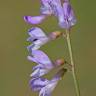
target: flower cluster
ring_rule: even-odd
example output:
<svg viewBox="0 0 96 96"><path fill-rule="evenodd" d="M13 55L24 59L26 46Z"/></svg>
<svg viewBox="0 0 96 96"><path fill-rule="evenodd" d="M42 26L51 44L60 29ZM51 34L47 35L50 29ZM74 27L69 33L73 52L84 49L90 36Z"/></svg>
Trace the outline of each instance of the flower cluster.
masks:
<svg viewBox="0 0 96 96"><path fill-rule="evenodd" d="M40 16L24 16L24 20L28 23L33 24L39 24L46 19L47 16L53 15L58 19L58 23L61 28L69 29L71 27L76 24L76 20L73 9L72 8L69 0L64 0L63 5L60 0L41 0L41 3L40 14L41 12Z"/></svg>
<svg viewBox="0 0 96 96"><path fill-rule="evenodd" d="M66 73L67 69L63 67L57 72L51 80L49 80L45 78L41 77L43 76L48 73L48 72L54 68L61 66L62 66L67 63L66 62L63 58L60 58L54 61L51 61L47 55L42 51L39 48L45 44L56 39L62 35L62 32L58 31L55 31L48 34L45 34L45 33L41 28L37 27L32 27L32 28L28 30L29 37L28 37L27 41L31 42L31 43L27 48L30 54L29 55L27 58L31 61L36 63L37 65L32 68L33 71L31 75L29 76L31 77L30 84L32 90L35 91L39 91L39 96L50 96L52 91L53 91L57 84L60 79L61 81L61 79L65 73ZM53 15L58 19L58 23L61 28L70 29L74 24L75 26L76 20L73 9L72 8L69 0L64 0L63 5L60 0L41 0L40 16L24 16L25 23L26 22L30 24L39 24L43 21L49 16Z"/></svg>
<svg viewBox="0 0 96 96"><path fill-rule="evenodd" d="M64 73L68 70L67 69L63 68L60 69L58 73L57 71L57 75L56 73L55 76L51 79L53 80L48 80L42 77L43 76L48 73L48 72L54 68L59 67L57 66L62 66L67 62L62 58L56 59L55 61L51 61L47 55L42 51L38 49L43 45L48 42L56 39L60 36L61 36L61 32L57 31L49 33L51 34L45 35L45 34L41 29L37 27L34 27L29 30L28 31L29 36L27 40L28 41L33 43L27 47L27 48L29 52L30 53L28 57L27 56L28 60L29 60L37 64L37 65L32 68L33 71L31 75L30 73L30 77L32 78L30 81L30 85L32 90L35 91L40 91L39 94L41 96L51 96L48 94L52 94L51 93L57 84L59 80L63 77Z"/></svg>

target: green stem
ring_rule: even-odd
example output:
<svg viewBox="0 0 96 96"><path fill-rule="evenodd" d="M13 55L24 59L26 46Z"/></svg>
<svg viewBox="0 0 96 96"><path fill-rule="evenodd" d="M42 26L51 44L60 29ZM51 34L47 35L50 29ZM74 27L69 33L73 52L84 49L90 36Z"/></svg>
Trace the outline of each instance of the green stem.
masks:
<svg viewBox="0 0 96 96"><path fill-rule="evenodd" d="M72 50L70 37L70 33L69 32L71 31L67 29L66 32L66 37L69 51L70 59L70 60L72 67L72 73L74 81L75 88L76 92L76 96L80 96L80 93L78 81L76 75L75 68L75 64L74 63Z"/></svg>

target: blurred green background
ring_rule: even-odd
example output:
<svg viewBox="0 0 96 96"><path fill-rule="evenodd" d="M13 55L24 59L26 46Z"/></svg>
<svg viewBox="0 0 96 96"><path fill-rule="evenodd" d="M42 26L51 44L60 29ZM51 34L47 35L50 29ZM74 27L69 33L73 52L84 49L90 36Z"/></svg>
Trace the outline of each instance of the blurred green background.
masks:
<svg viewBox="0 0 96 96"><path fill-rule="evenodd" d="M39 5L40 0L0 0L0 52L0 96L38 96L38 94L31 91L28 84L29 80L29 75L32 71L32 66L34 65L33 63L28 61L26 57L27 57L28 53L26 49L26 47L28 44L26 41L27 36L28 38L27 30L33 26L24 22L23 17L25 15L39 15L39 13L40 3ZM74 59L76 64L78 77L81 91L81 96L96 96L96 44L96 11L95 13L96 5L96 0L91 0L93 1L87 0L71 0L73 6L78 20L77 25L72 28L71 36L74 55ZM41 49L45 51L52 60L54 60L57 58L65 56L63 57L69 61L69 57L67 47L66 40L61 37L61 38L58 39L43 46ZM58 85L52 94L52 96L75 96L73 81L71 74L70 75L70 72L65 75L64 79L60 81ZM41 24L37 26L41 27L46 33L48 33L56 30L60 30L57 23L56 18L52 17L50 17Z"/></svg>

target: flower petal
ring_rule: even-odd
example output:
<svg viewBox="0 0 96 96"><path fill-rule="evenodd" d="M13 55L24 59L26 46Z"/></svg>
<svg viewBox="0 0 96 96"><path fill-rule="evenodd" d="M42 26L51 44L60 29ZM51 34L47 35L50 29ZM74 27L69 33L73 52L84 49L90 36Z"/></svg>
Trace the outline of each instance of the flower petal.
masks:
<svg viewBox="0 0 96 96"><path fill-rule="evenodd" d="M61 1L59 0L50 0L49 6L50 5L53 13L51 13L57 17L59 22L59 26L62 27L66 25L63 25L67 23L64 21L64 17L63 8L61 4Z"/></svg>
<svg viewBox="0 0 96 96"><path fill-rule="evenodd" d="M53 12L53 11L49 3L51 3L49 2L53 0L41 0L41 9L40 7L41 14L47 15L51 15Z"/></svg>
<svg viewBox="0 0 96 96"><path fill-rule="evenodd" d="M33 37L29 37L28 36L27 41L32 42L37 41L35 40L39 40L35 37L31 38Z"/></svg>
<svg viewBox="0 0 96 96"><path fill-rule="evenodd" d="M58 82L59 81L50 81L47 85L40 90L39 96L50 96L52 91L53 91L56 86Z"/></svg>
<svg viewBox="0 0 96 96"><path fill-rule="evenodd" d="M28 34L31 36L27 39L27 41L31 41L33 43L27 47L28 51L32 52L30 51L34 50L37 50L38 49L43 45L49 41L49 39L43 31L44 30L39 29L41 28L36 27L32 27L32 28L28 30Z"/></svg>
<svg viewBox="0 0 96 96"><path fill-rule="evenodd" d="M44 38L47 37L43 30L41 28L37 27L32 27L32 28L28 30L28 34L33 38L34 37L40 38L40 37Z"/></svg>
<svg viewBox="0 0 96 96"><path fill-rule="evenodd" d="M37 62L45 66L45 68L49 69L53 68L53 65L50 59L49 58L43 51L39 50L33 50L32 53L32 55L36 62L37 64Z"/></svg>
<svg viewBox="0 0 96 96"><path fill-rule="evenodd" d="M38 64L40 63L35 59L35 58L31 56L27 56L28 60L29 60Z"/></svg>
<svg viewBox="0 0 96 96"><path fill-rule="evenodd" d="M39 68L42 69L44 69L44 66L40 64L37 65L32 68L32 70L35 70Z"/></svg>
<svg viewBox="0 0 96 96"><path fill-rule="evenodd" d="M57 17L62 15L63 14L62 11L61 1L59 0L52 0L50 4L52 8L53 12L54 15L57 16Z"/></svg>
<svg viewBox="0 0 96 96"><path fill-rule="evenodd" d="M46 38L42 38L40 39L33 39L36 40L31 43L33 44L30 44L27 48L28 51L32 52L32 50L38 50L38 49L49 41L50 40ZM32 42L32 39L31 40Z"/></svg>
<svg viewBox="0 0 96 96"><path fill-rule="evenodd" d="M35 78L40 77L48 73L50 71L48 70L39 68L37 69L33 72L31 72L33 73L29 76Z"/></svg>
<svg viewBox="0 0 96 96"><path fill-rule="evenodd" d="M42 41L38 40L36 41L35 41L27 47L27 50L30 52L32 52L32 50L36 50L40 48L41 46L45 44L45 42L43 43Z"/></svg>
<svg viewBox="0 0 96 96"><path fill-rule="evenodd" d="M40 91L41 88L45 86L49 83L49 80L42 78L32 78L29 83L30 83L30 85L32 89L32 90L36 91Z"/></svg>
<svg viewBox="0 0 96 96"><path fill-rule="evenodd" d="M45 15L41 15L39 16L24 16L25 23L26 22L30 24L39 24L47 17Z"/></svg>

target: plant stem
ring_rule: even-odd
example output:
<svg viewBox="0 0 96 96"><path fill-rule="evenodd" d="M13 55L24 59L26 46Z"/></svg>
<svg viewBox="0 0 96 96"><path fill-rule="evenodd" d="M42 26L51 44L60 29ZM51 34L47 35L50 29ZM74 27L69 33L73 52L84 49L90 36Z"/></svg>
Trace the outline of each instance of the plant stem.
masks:
<svg viewBox="0 0 96 96"><path fill-rule="evenodd" d="M75 70L76 72L75 68L75 64L74 63L72 50L70 36L70 32L69 34L70 30L66 29L66 36L68 47L70 58L70 62L72 66L72 73L75 87L76 92L76 96L80 96L80 93L78 81L76 75L76 74Z"/></svg>

